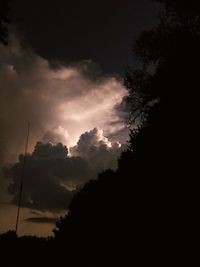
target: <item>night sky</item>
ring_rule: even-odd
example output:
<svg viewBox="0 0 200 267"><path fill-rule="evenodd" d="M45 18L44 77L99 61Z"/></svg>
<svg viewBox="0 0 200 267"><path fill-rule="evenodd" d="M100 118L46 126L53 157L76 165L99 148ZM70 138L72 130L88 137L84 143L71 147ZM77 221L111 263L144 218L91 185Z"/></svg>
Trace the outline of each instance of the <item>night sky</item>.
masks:
<svg viewBox="0 0 200 267"><path fill-rule="evenodd" d="M19 0L15 0L16 2L13 7L12 12L12 19L18 30L23 34L25 39L32 48L41 56L52 61L60 61L67 64L84 60L91 60L99 64L104 73L123 73L125 68L130 61L131 53L131 47L135 38L144 29L149 29L156 21L156 17L158 9L158 4L148 0L111 0L93 1L89 0L83 1L64 1L66 0L51 1L45 0L41 1L37 0L33 1Z"/></svg>
<svg viewBox="0 0 200 267"><path fill-rule="evenodd" d="M14 228L16 215L22 158L19 154L24 153L24 146L26 135L27 122L30 121L30 133L23 199L20 221L19 235L28 234L34 234L42 236L51 235L55 220L61 215L65 214L73 194L89 180L96 178L98 173L108 168L116 169L117 159L125 147L129 132L125 126L127 117L123 99L127 95L127 91L123 84L123 74L128 64L136 66L137 62L132 59L131 47L138 33L145 29L149 29L156 21L156 15L159 9L158 5L149 0L69 1L37 1L15 0L10 11L11 24L9 28L9 46L0 45L0 130L0 218L0 233Z"/></svg>

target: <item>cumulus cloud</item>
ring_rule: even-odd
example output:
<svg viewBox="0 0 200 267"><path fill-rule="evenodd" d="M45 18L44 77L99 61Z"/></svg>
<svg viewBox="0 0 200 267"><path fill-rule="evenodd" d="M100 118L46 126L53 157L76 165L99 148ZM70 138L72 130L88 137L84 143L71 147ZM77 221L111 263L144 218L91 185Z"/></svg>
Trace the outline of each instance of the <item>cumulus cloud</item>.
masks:
<svg viewBox="0 0 200 267"><path fill-rule="evenodd" d="M102 128L107 136L113 136L113 134L119 132L124 126L118 111L117 107L121 102L127 92L121 81L117 78L113 76L105 76L94 75L90 69L95 70L90 62L69 66L58 64L52 67L48 61L39 56L30 49L22 48L21 44L16 38L12 37L9 47L0 46L1 61L0 64L0 139L1 153L0 158L1 162L14 160L24 147L27 121L31 122L31 132L29 146L29 150L32 151L36 142L39 140L56 143L61 142L65 144L69 147L76 145L78 139L81 134L95 127ZM122 135L121 139L125 138Z"/></svg>
<svg viewBox="0 0 200 267"><path fill-rule="evenodd" d="M91 168L94 168L97 172L110 168L115 169L117 166L117 160L120 154L124 148L119 142L112 142L107 139L103 134L103 130L96 128L94 128L94 129L85 133L81 135L78 142L76 146L75 146L70 149L70 153L75 156L79 156L84 158L87 159L91 166Z"/></svg>
<svg viewBox="0 0 200 267"><path fill-rule="evenodd" d="M53 145L52 143L48 143L44 144L42 142L38 142L36 145L34 150L32 154L33 158L37 160L44 160L59 159L66 158L67 154L68 154L68 150L66 146L62 145L62 143L58 143L57 145Z"/></svg>
<svg viewBox="0 0 200 267"><path fill-rule="evenodd" d="M42 210L61 210L67 208L72 197L75 189L77 186L82 184L89 179L93 178L88 162L82 158L78 157L67 157L67 148L60 143L55 145L49 143L45 144L38 142L32 154L27 155L25 173L25 180L24 185L22 206ZM7 191L13 196L12 203L17 205L19 194L19 190L23 160L24 155L20 155L18 162L5 169L5 175L11 180Z"/></svg>
<svg viewBox="0 0 200 267"><path fill-rule="evenodd" d="M2 201L8 201L12 198L11 203L16 204L18 200L19 188L23 158L22 152L25 144L28 120L30 123L29 152L26 163L25 178L22 206L28 208L44 211L60 211L67 208L75 191L89 180L97 178L97 173L109 168L116 168L117 160L123 148L120 144L126 141L128 131L124 127L126 112L120 108L127 93L122 81L114 76L106 76L101 75L98 67L92 61L86 61L72 65L66 65L57 63L53 65L30 49L23 47L17 38L11 36L10 44L6 47L0 44L0 149L0 180ZM5 187L8 187L9 197L5 194Z"/></svg>
<svg viewBox="0 0 200 267"><path fill-rule="evenodd" d="M113 142L109 140L103 135L103 131L95 127L94 129L81 135L77 144L77 145L70 149L70 157L68 154L68 148L61 143L56 144L37 142L37 143L32 153L27 155L26 162L25 175L23 191L23 197L22 206L33 209L55 211L67 209L74 193L88 181L92 179L96 179L98 173L108 168L112 168L115 169L117 165L117 160L123 148L118 142ZM5 176L10 180L8 191L12 198L11 204L17 204L18 202L20 184L24 155L21 154L17 163L8 166L4 171Z"/></svg>

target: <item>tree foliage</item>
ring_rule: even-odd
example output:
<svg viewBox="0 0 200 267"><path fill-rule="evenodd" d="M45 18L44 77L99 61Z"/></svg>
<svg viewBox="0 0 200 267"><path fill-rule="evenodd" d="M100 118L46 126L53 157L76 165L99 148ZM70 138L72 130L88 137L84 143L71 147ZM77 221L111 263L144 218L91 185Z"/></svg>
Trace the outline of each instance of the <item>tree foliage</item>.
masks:
<svg viewBox="0 0 200 267"><path fill-rule="evenodd" d="M142 32L134 45L133 50L142 63L142 68L135 70L128 70L125 77L125 83L129 91L127 102L130 112L130 126L134 126L137 118L142 122L136 132L132 127L129 149L121 155L118 164L118 170L114 173L106 172L100 175L99 179L85 186L77 195L72 202L68 215L57 226L56 236L64 239L71 235L85 240L90 239L100 239L107 240L111 239L128 240L132 242L138 242L142 240L163 239L171 237L180 239L199 238L200 234L199 228L200 220L198 215L200 210L199 185L198 179L195 173L197 164L195 150L198 140L198 96L200 85L199 65L200 59L200 11L198 1L193 1L188 8L183 1L163 1L164 9L160 16L159 23L151 30Z"/></svg>
<svg viewBox="0 0 200 267"><path fill-rule="evenodd" d="M7 26L9 22L8 15L8 14L10 7L11 0L1 0L0 7L0 42L1 42L6 45L8 42L8 30Z"/></svg>

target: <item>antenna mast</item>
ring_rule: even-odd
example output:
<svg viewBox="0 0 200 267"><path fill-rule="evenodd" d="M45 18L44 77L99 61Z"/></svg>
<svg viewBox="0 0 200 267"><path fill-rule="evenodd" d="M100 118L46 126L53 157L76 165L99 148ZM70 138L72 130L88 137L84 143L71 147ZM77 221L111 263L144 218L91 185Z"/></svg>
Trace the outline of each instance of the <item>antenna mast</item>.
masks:
<svg viewBox="0 0 200 267"><path fill-rule="evenodd" d="M30 128L30 124L28 121L27 135L25 148L25 152L22 165L22 171L21 176L20 189L19 194L18 207L16 221L16 225L15 230L17 236L18 229L18 227L20 212L21 204L23 188L24 179L25 169L27 153L29 137Z"/></svg>

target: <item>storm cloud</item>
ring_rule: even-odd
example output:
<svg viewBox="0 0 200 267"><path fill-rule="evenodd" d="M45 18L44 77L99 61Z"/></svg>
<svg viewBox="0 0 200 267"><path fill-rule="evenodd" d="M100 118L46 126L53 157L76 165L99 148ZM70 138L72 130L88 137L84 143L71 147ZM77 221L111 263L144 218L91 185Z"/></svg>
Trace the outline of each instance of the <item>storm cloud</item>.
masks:
<svg viewBox="0 0 200 267"><path fill-rule="evenodd" d="M77 144L77 145L70 149L71 156L68 155L68 148L64 145L60 143L56 144L37 142L32 153L26 156L25 177L23 191L22 206L37 210L45 211L46 210L58 212L68 208L70 202L75 192L91 179L96 179L98 173L108 168L112 168L115 169L117 165L117 159L123 149L119 143L109 141L103 134L103 131L96 128L81 135ZM8 166L4 170L4 174L9 181L8 192L12 197L11 204L18 204L21 177L24 155L20 154L17 162Z"/></svg>
<svg viewBox="0 0 200 267"><path fill-rule="evenodd" d="M124 122L121 121L121 115L116 108L122 101L127 92L120 79L113 76L101 76L94 66L95 64L89 61L84 61L75 65L68 66L57 63L54 67L46 60L36 54L29 48L24 48L16 37L10 36L10 43L8 47L0 46L1 61L0 62L0 141L1 153L0 158L1 162L16 160L18 154L23 151L27 122L30 121L31 126L31 130L29 146L29 151L33 150L36 143L39 139L45 142L61 142L65 144L69 147L75 146L81 134L96 127L103 129L106 136L111 136L124 128ZM117 141L124 142L124 136L122 139Z"/></svg>
<svg viewBox="0 0 200 267"><path fill-rule="evenodd" d="M27 222L34 223L43 223L47 224L45 223L55 224L59 219L60 218L48 217L30 217L24 220Z"/></svg>
<svg viewBox="0 0 200 267"><path fill-rule="evenodd" d="M25 180L24 185L22 206L34 209L45 210L61 210L67 208L72 197L75 186L79 185L92 178L88 163L83 158L77 157L76 158L67 156L67 148L60 143L55 145L49 143L45 144L38 142L35 147L34 152L26 157ZM19 189L24 155L20 155L18 162L6 168L4 172L5 172L6 177L10 179L10 183L8 187L8 193L13 196L12 201L13 204L17 204L19 196Z"/></svg>
<svg viewBox="0 0 200 267"><path fill-rule="evenodd" d="M8 47L0 45L0 146L0 183L5 194L6 187L9 194L4 196L3 201L16 205L19 197L19 189L23 159L23 154L27 129L27 122L30 122L30 133L25 173L25 179L22 206L30 209L55 212L67 209L74 193L89 180L96 179L98 173L109 168L115 169L117 165L117 160L123 148L129 132L125 127L126 112L119 108L127 94L127 90L120 79L112 75L108 76L101 75L99 68L94 62L88 61L79 62L73 65L65 65L57 62L53 65L29 48L24 46L15 35L11 35Z"/></svg>
<svg viewBox="0 0 200 267"><path fill-rule="evenodd" d="M70 149L70 153L75 156L79 156L83 158L87 159L91 166L97 173L104 170L109 168L116 169L117 165L117 160L120 154L124 148L125 146L120 144L119 142L112 142L107 138L103 135L103 131L101 129L95 128L94 129L81 135L78 142L76 146L75 146Z"/></svg>

